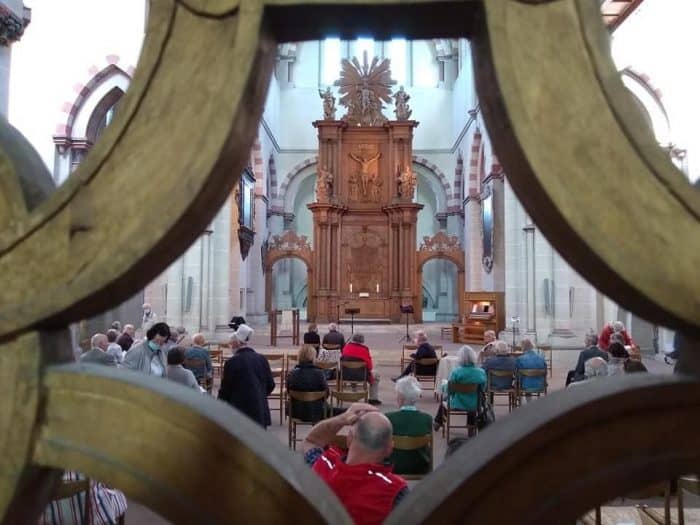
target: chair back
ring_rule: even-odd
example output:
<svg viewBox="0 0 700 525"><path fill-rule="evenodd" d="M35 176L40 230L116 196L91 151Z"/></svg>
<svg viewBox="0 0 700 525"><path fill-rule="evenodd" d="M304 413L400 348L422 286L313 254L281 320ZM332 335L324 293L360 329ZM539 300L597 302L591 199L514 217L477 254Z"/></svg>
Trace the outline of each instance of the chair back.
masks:
<svg viewBox="0 0 700 525"><path fill-rule="evenodd" d="M440 359L436 358L424 358L415 360L415 365L425 366L430 366L437 365ZM433 374L427 374L428 375L435 375ZM421 375L425 375L425 374L421 374Z"/></svg>
<svg viewBox="0 0 700 525"><path fill-rule="evenodd" d="M465 384L453 382L448 382L448 394L453 394L460 393L465 394L472 393L476 393L478 389L478 384L474 383L469 383Z"/></svg>
<svg viewBox="0 0 700 525"><path fill-rule="evenodd" d="M507 389L497 388L497 390L507 390L513 387L512 383L515 377L514 371L507 370L489 369L487 372L487 390L492 390L492 378L496 377L505 378L510 378L511 383L511 387Z"/></svg>
<svg viewBox="0 0 700 525"><path fill-rule="evenodd" d="M547 368L542 369L518 369L517 374L517 386L518 390L522 390L528 393L536 393L541 392L546 394L547 390L547 383L546 379L547 373ZM522 384L523 378L541 378L543 379L541 388L531 388L523 389Z"/></svg>
<svg viewBox="0 0 700 525"><path fill-rule="evenodd" d="M184 361L183 366L188 369L192 370L206 368L206 360L199 358L186 358Z"/></svg>
<svg viewBox="0 0 700 525"><path fill-rule="evenodd" d="M326 398L326 391L317 391L305 392L290 390L288 392L290 398L302 402L312 402L321 400Z"/></svg>
<svg viewBox="0 0 700 525"><path fill-rule="evenodd" d="M343 382L361 382L366 383L368 380L368 372L366 363L360 360L344 359L339 360L339 381L342 385Z"/></svg>
<svg viewBox="0 0 700 525"><path fill-rule="evenodd" d="M263 354L267 360L271 368L274 377L278 377L282 376L285 370L286 360L285 361L286 354L282 353L276 353L272 354Z"/></svg>
<svg viewBox="0 0 700 525"><path fill-rule="evenodd" d="M322 347L327 350L340 350L341 348L342 347L338 344L329 344L325 343L327 344L322 344Z"/></svg>
<svg viewBox="0 0 700 525"><path fill-rule="evenodd" d="M318 368L326 370L338 368L338 364L333 362L327 361L314 361L314 365Z"/></svg>
<svg viewBox="0 0 700 525"><path fill-rule="evenodd" d="M411 436L393 435L394 450L404 450L409 451L432 446L433 437L432 433L420 436Z"/></svg>
<svg viewBox="0 0 700 525"><path fill-rule="evenodd" d="M68 480L64 479L56 488L52 494L51 501L57 501L74 497L84 493L84 497L80 503L82 507L83 523L92 523L90 499L90 478L77 480Z"/></svg>

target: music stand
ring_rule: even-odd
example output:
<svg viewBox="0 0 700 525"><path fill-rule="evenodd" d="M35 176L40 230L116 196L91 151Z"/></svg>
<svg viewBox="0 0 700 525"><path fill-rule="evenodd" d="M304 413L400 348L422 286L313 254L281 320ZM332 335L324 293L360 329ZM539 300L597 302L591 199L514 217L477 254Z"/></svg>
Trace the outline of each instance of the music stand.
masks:
<svg viewBox="0 0 700 525"><path fill-rule="evenodd" d="M360 313L360 309L358 308L346 308L345 310L345 314L347 314L351 315L351 334L355 333L354 332L354 315Z"/></svg>
<svg viewBox="0 0 700 525"><path fill-rule="evenodd" d="M400 312L405 315L406 331L405 335L400 338L399 341L400 342L404 341L410 343L411 339L409 333L409 314L413 314L414 312L413 306L410 304L404 304L400 306Z"/></svg>

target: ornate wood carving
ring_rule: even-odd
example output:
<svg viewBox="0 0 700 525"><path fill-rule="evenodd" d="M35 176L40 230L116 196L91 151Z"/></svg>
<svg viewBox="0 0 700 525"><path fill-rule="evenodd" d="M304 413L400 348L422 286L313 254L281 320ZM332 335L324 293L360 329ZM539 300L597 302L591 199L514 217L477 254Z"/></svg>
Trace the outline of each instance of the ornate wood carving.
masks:
<svg viewBox="0 0 700 525"><path fill-rule="evenodd" d="M431 252L461 252L461 247L459 238L456 236L448 236L444 231L440 231L431 237L425 235L419 249L420 251Z"/></svg>
<svg viewBox="0 0 700 525"><path fill-rule="evenodd" d="M341 96L339 103L347 108L347 113L341 119L353 126L380 126L387 122L387 118L383 115L384 103L391 103L391 88L396 82L391 77L388 58L381 60L374 56L369 64L366 52L364 52L362 65L355 56L350 60L344 59L341 63L341 77L335 84L339 89Z"/></svg>

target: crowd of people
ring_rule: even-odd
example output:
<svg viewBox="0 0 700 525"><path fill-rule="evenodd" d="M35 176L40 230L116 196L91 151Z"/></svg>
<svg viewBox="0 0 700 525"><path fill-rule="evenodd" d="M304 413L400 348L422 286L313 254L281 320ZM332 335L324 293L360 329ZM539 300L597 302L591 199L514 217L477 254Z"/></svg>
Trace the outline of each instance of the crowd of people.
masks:
<svg viewBox="0 0 700 525"><path fill-rule="evenodd" d="M517 390L527 401L531 392L540 392L546 384L546 374L519 376L520 370L547 370L547 361L529 338L523 338L517 350L498 338L494 332L486 332L483 347L478 351L466 345L457 350L455 366L441 386L442 396L434 417L416 407L422 391L416 375L436 375L439 356L423 330L416 331L414 341L416 349L399 375L393 378L398 409L383 414L379 409L379 376L364 334L355 331L347 341L336 324L331 323L322 338L315 324L310 324L296 358L296 364L288 372L283 383L288 392L325 392L325 397L311 402L288 398L285 412L314 425L303 442L304 459L341 500L356 523L380 523L408 492L408 486L402 475L428 474L432 465L432 451L426 446L411 450L394 449L394 436L419 437L428 435L444 426L448 400L450 408L467 412L469 434L488 392ZM120 326L116 322L108 331L91 336L90 349L80 356L80 361L134 370L143 374L161 377L204 392L213 382L213 367L204 334L189 335L185 329L156 321L155 314L148 309L149 324L143 339L137 339L133 325ZM229 343L232 355L223 365L218 399L229 404L265 429L271 425L269 397L276 387L275 378L268 359L252 347L253 330L241 317L232 327ZM566 385L583 385L607 376L646 371L638 356L638 350L622 323L616 322L605 327L600 335L588 334L574 369L567 374ZM324 363L341 364L345 361L363 362L363 375L356 378L344 376L346 380L367 381L369 388L368 403L352 403L347 409L331 407L329 381L338 379L336 368L320 366ZM451 392L449 384L477 385L471 392ZM339 432L345 436L346 450L334 446Z"/></svg>

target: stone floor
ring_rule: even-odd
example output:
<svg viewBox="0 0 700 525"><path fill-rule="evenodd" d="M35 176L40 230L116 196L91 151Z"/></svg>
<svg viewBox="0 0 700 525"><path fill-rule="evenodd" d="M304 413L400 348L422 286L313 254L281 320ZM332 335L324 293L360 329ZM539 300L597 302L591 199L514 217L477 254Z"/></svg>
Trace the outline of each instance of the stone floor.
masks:
<svg viewBox="0 0 700 525"><path fill-rule="evenodd" d="M393 383L390 378L398 374L402 343L400 340L406 331L405 326L395 325L355 325L355 331L364 333L366 343L371 349L376 368L381 377L380 388L381 409L386 412L398 409ZM555 350L553 352L553 372L548 381L550 392L564 387L566 374L576 363L579 349ZM291 346L291 339L281 339L278 347L269 346L269 333L264 329L257 329L252 345L261 353L267 353L285 351L291 353L297 350ZM153 524L166 522L142 506L131 502L126 521L129 525L136 524ZM440 325L430 324L419 326L426 330L432 344L441 344L447 353L454 354L461 345L455 344L449 340L440 338ZM279 412L272 412L273 425L267 430L278 437L283 445L287 447L287 423L279 425ZM650 372L663 374L672 373L672 367L646 355L643 360ZM434 441L434 462L436 468L442 462L446 448L445 439L437 432ZM438 405L431 392L426 391L418 404L419 409L433 415ZM496 406L495 410L497 419L508 416L507 406ZM350 327L342 326L341 330L348 336ZM305 426L298 431L301 436L305 435ZM419 327L414 325L411 332Z"/></svg>

